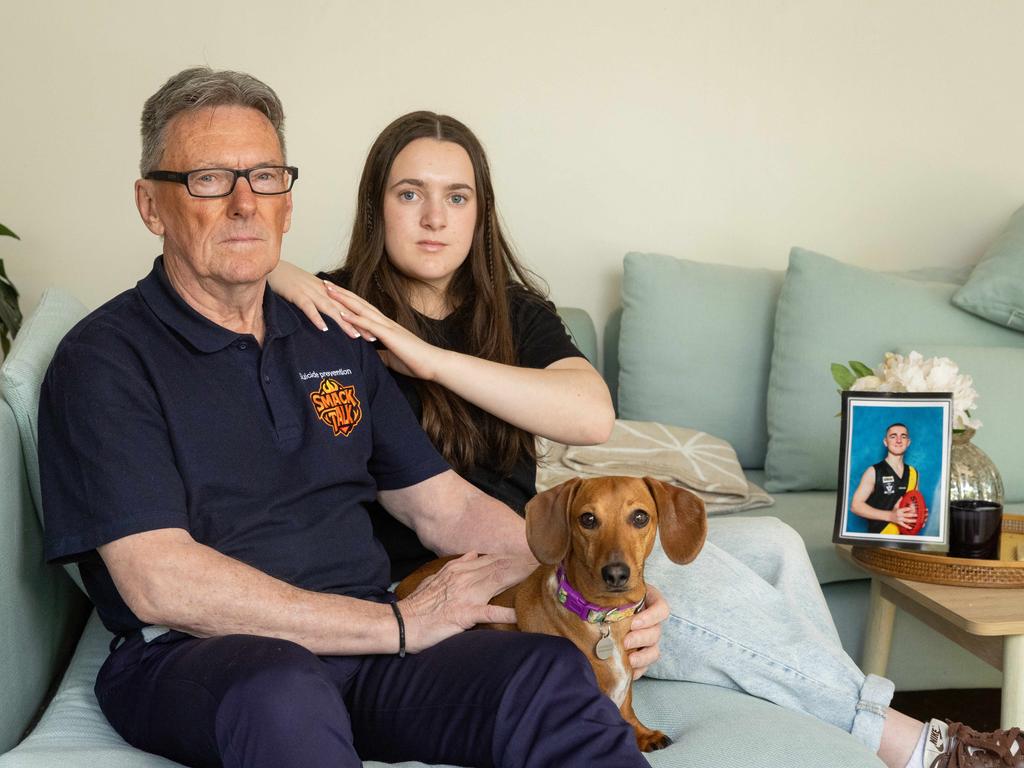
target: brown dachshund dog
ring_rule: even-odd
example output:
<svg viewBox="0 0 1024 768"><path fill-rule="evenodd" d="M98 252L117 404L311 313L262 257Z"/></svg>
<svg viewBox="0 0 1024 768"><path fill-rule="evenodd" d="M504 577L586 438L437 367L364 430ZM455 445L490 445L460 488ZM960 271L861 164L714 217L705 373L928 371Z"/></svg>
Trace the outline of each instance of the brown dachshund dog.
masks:
<svg viewBox="0 0 1024 768"><path fill-rule="evenodd" d="M639 750L647 752L667 747L672 741L664 733L646 728L637 718L632 707L632 671L622 641L630 628L633 614L642 608L646 593L643 567L659 532L663 548L671 560L682 565L695 559L706 538L707 522L703 501L688 491L651 478L609 477L584 480L572 479L535 496L526 507L526 532L529 546L541 565L521 583L497 595L491 603L516 609L517 624L487 626L563 636L574 642L590 661L600 687L619 708L623 718L634 727ZM448 558L426 564L401 582L395 592L401 599L410 594L425 577L437 571Z"/></svg>

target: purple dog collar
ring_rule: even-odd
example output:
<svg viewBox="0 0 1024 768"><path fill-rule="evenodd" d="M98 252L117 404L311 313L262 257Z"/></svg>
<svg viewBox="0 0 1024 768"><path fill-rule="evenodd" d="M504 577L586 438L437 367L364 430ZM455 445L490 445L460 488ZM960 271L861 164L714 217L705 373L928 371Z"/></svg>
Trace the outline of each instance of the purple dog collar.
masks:
<svg viewBox="0 0 1024 768"><path fill-rule="evenodd" d="M586 601L581 594L570 585L566 577L564 565L560 563L556 573L558 580L557 600L567 609L589 623L600 623L609 622L613 623L632 616L643 608L646 596L637 603L613 608L607 608Z"/></svg>

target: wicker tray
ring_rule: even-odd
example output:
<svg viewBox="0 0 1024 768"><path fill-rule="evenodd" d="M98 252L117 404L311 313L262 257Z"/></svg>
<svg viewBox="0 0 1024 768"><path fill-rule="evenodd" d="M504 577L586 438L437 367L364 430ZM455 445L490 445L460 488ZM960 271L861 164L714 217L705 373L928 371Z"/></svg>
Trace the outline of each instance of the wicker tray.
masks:
<svg viewBox="0 0 1024 768"><path fill-rule="evenodd" d="M949 557L942 554L932 554L898 549L853 546L852 551L853 558L870 570L888 576L929 583L959 586L997 588L1024 588L1024 560L1018 560L1018 548L1024 547L1024 516L1004 515L1001 535L1000 560L986 560Z"/></svg>

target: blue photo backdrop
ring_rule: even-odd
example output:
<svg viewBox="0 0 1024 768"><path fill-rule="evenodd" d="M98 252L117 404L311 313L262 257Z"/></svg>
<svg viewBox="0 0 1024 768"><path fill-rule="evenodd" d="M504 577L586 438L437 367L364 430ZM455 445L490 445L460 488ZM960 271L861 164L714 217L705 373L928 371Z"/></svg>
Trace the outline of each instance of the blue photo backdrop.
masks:
<svg viewBox="0 0 1024 768"><path fill-rule="evenodd" d="M903 461L916 468L919 476L919 487L929 511L928 521L919 536L940 536L941 517L939 513L942 503L939 493L942 477L942 462L944 451L948 449L944 444L944 410L941 405L891 405L881 400L870 404L855 404L851 405L850 440L848 463L849 473L846 504L848 509L863 473L868 467L886 458L887 454L883 441L886 428L893 423L902 423L907 426L911 442ZM847 533L867 533L867 521L850 513L846 522Z"/></svg>

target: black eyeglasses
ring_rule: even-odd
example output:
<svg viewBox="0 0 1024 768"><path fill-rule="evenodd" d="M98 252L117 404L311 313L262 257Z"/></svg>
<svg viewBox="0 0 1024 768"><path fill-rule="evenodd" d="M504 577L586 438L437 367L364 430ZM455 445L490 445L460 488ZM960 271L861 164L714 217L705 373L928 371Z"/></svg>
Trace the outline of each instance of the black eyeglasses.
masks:
<svg viewBox="0 0 1024 768"><path fill-rule="evenodd" d="M185 185L190 195L199 198L217 198L232 195L239 178L245 178L256 195L277 195L289 192L298 176L298 168L289 166L260 166L242 170L222 168L206 168L183 172L156 170L146 173L144 178L148 180L175 182Z"/></svg>

